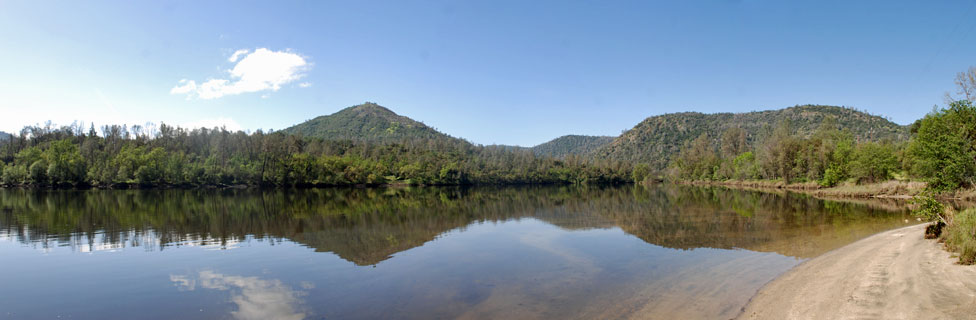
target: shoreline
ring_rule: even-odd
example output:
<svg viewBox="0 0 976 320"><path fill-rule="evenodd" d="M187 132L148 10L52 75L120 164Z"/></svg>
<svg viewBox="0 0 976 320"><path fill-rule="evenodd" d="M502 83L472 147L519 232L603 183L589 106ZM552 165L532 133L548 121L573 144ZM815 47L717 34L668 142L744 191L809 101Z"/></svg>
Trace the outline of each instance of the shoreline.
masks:
<svg viewBox="0 0 976 320"><path fill-rule="evenodd" d="M815 183L797 183L787 184L781 181L769 180L728 180L724 181L677 181L678 184L705 186L720 186L732 188L763 190L774 190L789 191L825 197L848 199L865 199L869 198L886 199L909 199L923 191L926 183L916 181L889 181L860 185L840 185L832 187L823 187ZM958 194L941 194L948 200L960 200L964 198Z"/></svg>
<svg viewBox="0 0 976 320"><path fill-rule="evenodd" d="M768 192L792 192L806 194L823 200L854 201L860 200L875 201L909 201L924 191L926 183L917 181L898 181L894 180L861 185L841 185L833 187L822 187L814 183L802 183L786 184L781 181L765 180L729 180L725 181L676 181L675 184L697 186L704 186L723 187L732 189L749 190ZM934 198L942 202L951 204L958 208L976 206L976 189L961 189L959 190L935 194Z"/></svg>
<svg viewBox="0 0 976 320"><path fill-rule="evenodd" d="M557 186L584 185L564 182L522 182L520 183L475 183L453 184L421 184L399 183L353 184L308 184L286 185L262 184L150 184L128 183L118 183L110 185L42 185L20 184L13 185L5 184L0 184L0 189L41 190L168 190L172 189L189 190L253 189L276 190L301 189L322 189L345 188L368 189L417 187L482 187L535 186ZM601 183L593 185L612 186L627 185L620 183Z"/></svg>
<svg viewBox="0 0 976 320"><path fill-rule="evenodd" d="M976 267L956 264L951 252L944 250L941 243L923 238L926 222L876 234L801 263L763 286L742 309L738 319L826 319L849 318L906 319L935 318L964 318L976 312Z"/></svg>

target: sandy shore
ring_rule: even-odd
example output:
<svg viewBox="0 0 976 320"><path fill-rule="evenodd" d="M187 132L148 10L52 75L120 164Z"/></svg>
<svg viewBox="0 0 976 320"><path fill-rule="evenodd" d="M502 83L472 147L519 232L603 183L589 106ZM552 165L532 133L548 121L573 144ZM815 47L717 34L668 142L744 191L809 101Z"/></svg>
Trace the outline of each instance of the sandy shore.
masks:
<svg viewBox="0 0 976 320"><path fill-rule="evenodd" d="M976 266L963 266L955 264L956 260L935 241L923 239L924 225L916 225L885 232L866 238L803 263L763 287L744 309L739 319L970 319L976 316Z"/></svg>

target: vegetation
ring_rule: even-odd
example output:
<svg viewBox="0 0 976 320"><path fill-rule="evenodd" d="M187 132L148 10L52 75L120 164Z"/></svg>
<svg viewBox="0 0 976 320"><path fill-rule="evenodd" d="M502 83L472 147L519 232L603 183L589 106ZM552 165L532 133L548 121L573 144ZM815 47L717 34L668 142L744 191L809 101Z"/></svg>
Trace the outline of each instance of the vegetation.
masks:
<svg viewBox="0 0 976 320"><path fill-rule="evenodd" d="M976 174L976 115L976 108L971 101L965 100L951 102L948 108L935 110L912 125L913 139L907 150L908 157L906 161L912 173L927 180L933 189L941 191L948 191L972 185Z"/></svg>
<svg viewBox="0 0 976 320"><path fill-rule="evenodd" d="M230 132L221 128L189 130L165 125L127 126L103 126L99 135L92 125L87 132L78 124L56 128L49 125L28 127L0 146L0 160L3 164L0 180L4 185L117 187L134 185L149 186L257 185L266 186L327 186L401 184L432 185L589 183L620 183L630 181L630 168L624 164L606 161L583 161L576 158L564 160L537 156L529 150L511 150L499 147L476 146L462 140L434 134L426 138L380 139L373 135L361 139L304 137L277 132ZM363 123L379 124L372 116L386 108L366 105L347 109L337 114L355 111L366 116L358 116ZM369 132L391 132L390 127L373 127Z"/></svg>
<svg viewBox="0 0 976 320"><path fill-rule="evenodd" d="M678 113L649 117L592 155L596 158L604 158L648 164L655 171L665 169L686 145L702 136L706 136L712 148L718 149L723 134L730 130L742 130L744 144L748 146L756 146L768 143L774 134L778 124L789 123L789 132L797 138L806 139L818 132L825 121L832 121L834 127L846 129L854 141L887 141L898 143L909 139L909 130L884 118L855 110L850 108L814 105L805 105L776 110L742 113L729 113L705 114L694 112ZM779 141L787 144L791 141Z"/></svg>
<svg viewBox="0 0 976 320"><path fill-rule="evenodd" d="M614 137L604 136L566 135L565 135L531 148L534 153L539 156L550 156L560 158L564 158L571 155L580 156L588 155L614 140Z"/></svg>
<svg viewBox="0 0 976 320"><path fill-rule="evenodd" d="M720 135L706 129L695 139L686 141L669 164L669 175L676 180L721 181L736 180L759 184L756 180L833 187L845 182L844 188L834 188L833 193L870 193L874 195L891 192L914 195L915 215L935 223L926 229L926 238L943 238L948 249L957 252L961 263L976 264L976 209L965 210L954 215L948 213L945 206L935 198L941 194L958 193L959 189L976 187L976 104L976 68L956 77L964 99L950 101L946 108L937 108L909 127L910 138L908 142L899 134L886 135L881 140L861 137L854 127L838 124L843 122L832 116L823 118L818 128L810 134L806 130L810 123L795 124L789 119L783 119L766 135L751 140L744 126L727 127ZM881 182L893 179L897 175L926 183L925 191L909 182L886 182L870 188L855 186L859 184ZM868 133L886 131L868 130Z"/></svg>
<svg viewBox="0 0 976 320"><path fill-rule="evenodd" d="M947 223L949 219L946 214L945 206L929 194L924 194L914 197L912 202L916 206L912 214L928 221L937 221L943 223Z"/></svg>
<svg viewBox="0 0 976 320"><path fill-rule="evenodd" d="M331 115L317 117L297 125L282 130L283 133L328 140L353 140L379 142L399 142L405 140L428 140L440 142L462 143L461 139L449 136L410 118L401 116L386 108L371 102L346 108Z"/></svg>
<svg viewBox="0 0 976 320"><path fill-rule="evenodd" d="M962 264L976 264L976 209L971 208L955 214L952 224L944 230L944 235L945 244L948 249L959 253L959 262Z"/></svg>
<svg viewBox="0 0 976 320"><path fill-rule="evenodd" d="M899 150L904 143L870 141L857 143L853 134L847 128L839 129L834 118L827 118L812 134L806 137L796 132L790 121L781 121L761 144L748 144L745 129L732 127L723 132L720 139L713 139L705 133L685 144L672 162L669 170L672 179L717 181L732 180L780 180L787 184L809 182L831 187L850 179L860 182L875 182L888 180L900 169Z"/></svg>
<svg viewBox="0 0 976 320"><path fill-rule="evenodd" d="M839 126L834 118L826 118L815 132L807 136L796 129L790 121L781 121L761 143L748 143L741 128L728 128L718 140L705 133L685 144L670 164L670 172L673 179L714 181L735 180L778 180L787 183L815 183L824 187L832 187L846 181L854 184L884 182L898 176L926 182L930 191L945 192L973 186L976 179L976 107L968 100L953 101L948 107L935 110L912 125L910 129L912 135L909 141L886 140L882 141L860 140L846 127Z"/></svg>

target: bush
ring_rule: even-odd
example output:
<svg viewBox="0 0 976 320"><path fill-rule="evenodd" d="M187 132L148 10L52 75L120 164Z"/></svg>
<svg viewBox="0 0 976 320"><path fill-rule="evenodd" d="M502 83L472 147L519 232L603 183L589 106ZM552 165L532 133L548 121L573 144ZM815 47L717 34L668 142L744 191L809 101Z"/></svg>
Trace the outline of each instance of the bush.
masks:
<svg viewBox="0 0 976 320"><path fill-rule="evenodd" d="M825 170L823 178L819 182L821 186L826 187L834 187L844 179L843 173L839 170L833 167L830 167Z"/></svg>
<svg viewBox="0 0 976 320"><path fill-rule="evenodd" d="M947 222L945 215L945 209L943 204L934 198L931 194L927 192L916 196L912 199L912 203L916 206L912 213L915 216L926 220L927 221L937 221L945 223Z"/></svg>
<svg viewBox="0 0 976 320"><path fill-rule="evenodd" d="M31 182L35 184L42 184L46 183L47 179L47 171L48 167L47 163L43 160L39 160L31 164L29 168L29 177Z"/></svg>
<svg viewBox="0 0 976 320"><path fill-rule="evenodd" d="M27 169L23 166L18 166L13 164L9 164L3 168L2 179L2 184L13 185L20 184L24 183L27 179L28 175Z"/></svg>
<svg viewBox="0 0 976 320"><path fill-rule="evenodd" d="M959 262L962 264L972 264L976 263L976 209L968 209L956 214L951 224L944 229L945 243L948 249L959 253Z"/></svg>

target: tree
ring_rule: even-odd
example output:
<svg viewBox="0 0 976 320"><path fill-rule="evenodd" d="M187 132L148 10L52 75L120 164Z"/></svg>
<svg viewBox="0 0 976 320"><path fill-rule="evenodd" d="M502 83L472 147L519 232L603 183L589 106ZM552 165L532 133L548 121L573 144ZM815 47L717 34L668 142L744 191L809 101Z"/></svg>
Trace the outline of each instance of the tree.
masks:
<svg viewBox="0 0 976 320"><path fill-rule="evenodd" d="M796 164L796 157L799 150L799 145L792 133L790 122L784 119L774 130L771 135L763 145L762 152L760 154L760 163L765 172L767 177L776 177L781 178L788 184L794 176L794 169Z"/></svg>
<svg viewBox="0 0 976 320"><path fill-rule="evenodd" d="M911 171L915 176L929 180L929 187L935 190L951 190L967 185L972 185L974 175L976 175L976 156L976 108L971 101L965 100L954 101L948 108L934 110L918 122L916 134L912 139L907 150Z"/></svg>
<svg viewBox="0 0 976 320"><path fill-rule="evenodd" d="M895 154L894 147L890 144L871 142L866 142L858 145L853 157L852 168L851 167L853 176L861 181L872 182L876 182L891 179L893 173L898 169L898 160Z"/></svg>
<svg viewBox="0 0 976 320"><path fill-rule="evenodd" d="M754 153L746 151L733 159L734 178L741 179L756 179L760 178L760 169L756 160Z"/></svg>
<svg viewBox="0 0 976 320"><path fill-rule="evenodd" d="M952 96L948 93L945 94L945 99L947 104L950 104L955 101L960 100L964 100L972 102L976 102L976 66L974 66L965 71L957 73L954 82L957 87L957 93L963 96L958 98Z"/></svg>
<svg viewBox="0 0 976 320"><path fill-rule="evenodd" d="M649 165L641 163L635 166L632 172L632 179L634 183L642 183L646 181L650 176L650 169Z"/></svg>
<svg viewBox="0 0 976 320"><path fill-rule="evenodd" d="M747 145L747 135L744 129L737 127L731 127L724 132L721 139L721 157L727 159L733 158L746 151Z"/></svg>
<svg viewBox="0 0 976 320"><path fill-rule="evenodd" d="M693 141L686 143L685 147L680 151L674 164L679 171L680 178L696 180L712 180L714 177L714 173L719 162L718 158L707 134L703 133Z"/></svg>
<svg viewBox="0 0 976 320"><path fill-rule="evenodd" d="M58 141L52 142L48 149L44 152L44 158L48 161L48 166L46 174L53 184L76 184L85 183L85 179L87 171L78 146L69 139L64 139Z"/></svg>

